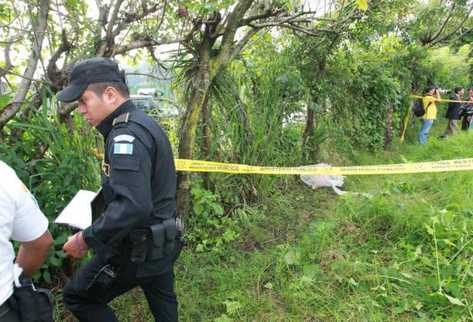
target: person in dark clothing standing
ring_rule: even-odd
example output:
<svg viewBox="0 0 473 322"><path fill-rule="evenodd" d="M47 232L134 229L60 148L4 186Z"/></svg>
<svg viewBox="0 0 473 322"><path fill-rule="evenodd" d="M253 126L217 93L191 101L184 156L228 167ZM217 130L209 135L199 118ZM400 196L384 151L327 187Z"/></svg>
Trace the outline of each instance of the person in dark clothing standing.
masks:
<svg viewBox="0 0 473 322"><path fill-rule="evenodd" d="M458 131L457 121L460 120L462 111L462 103L458 102L449 102L448 107L446 114L446 117L448 120L447 128L442 136L444 139ZM463 99L464 89L460 87L455 87L453 95L449 98L452 100L459 101Z"/></svg>
<svg viewBox="0 0 473 322"><path fill-rule="evenodd" d="M468 131L471 127L471 122L473 115L473 88L470 88L468 94L468 103L465 103L462 108L462 114L463 118L462 121L462 130Z"/></svg>
<svg viewBox="0 0 473 322"><path fill-rule="evenodd" d="M104 136L105 146L101 191L92 203L93 213L102 213L91 226L70 237L63 247L65 253L77 258L83 257L89 248L95 251L94 257L76 272L64 289L63 296L65 305L81 322L88 321L105 322L118 320L107 303L116 297L137 286L142 288L155 319L160 322L177 321L177 301L174 289L173 265L181 250L179 221L176 217L176 174L172 150L166 134L154 120L136 108L130 99L124 73L113 60L103 58L91 58L76 64L70 73L70 85L57 94L58 101L71 102L78 100L79 110L83 117Z"/></svg>

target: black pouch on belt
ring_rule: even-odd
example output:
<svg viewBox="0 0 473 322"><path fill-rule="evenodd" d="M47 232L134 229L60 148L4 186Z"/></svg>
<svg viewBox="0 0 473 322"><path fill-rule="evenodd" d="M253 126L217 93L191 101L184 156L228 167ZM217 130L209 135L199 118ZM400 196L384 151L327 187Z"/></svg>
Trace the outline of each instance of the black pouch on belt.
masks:
<svg viewBox="0 0 473 322"><path fill-rule="evenodd" d="M163 223L165 227L166 237L165 245L164 246L164 250L166 255L170 255L174 250L176 246L176 239L178 231L177 230L176 222L176 218L173 217L164 221Z"/></svg>
<svg viewBox="0 0 473 322"><path fill-rule="evenodd" d="M155 224L150 227L152 235L153 245L153 246L150 251L150 259L153 260L159 259L163 257L164 255L164 250L163 250L165 242L165 227L163 223L157 223L159 224Z"/></svg>
<svg viewBox="0 0 473 322"><path fill-rule="evenodd" d="M130 233L131 251L130 257L130 261L134 263L141 263L145 262L147 256L148 248L148 241L150 237L150 229L135 229Z"/></svg>

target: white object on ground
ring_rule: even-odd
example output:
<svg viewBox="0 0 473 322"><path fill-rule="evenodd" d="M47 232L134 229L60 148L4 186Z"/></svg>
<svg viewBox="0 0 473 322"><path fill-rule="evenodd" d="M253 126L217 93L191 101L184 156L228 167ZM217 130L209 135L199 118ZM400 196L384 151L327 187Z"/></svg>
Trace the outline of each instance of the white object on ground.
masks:
<svg viewBox="0 0 473 322"><path fill-rule="evenodd" d="M313 189L316 189L322 187L331 187L337 195L341 195L347 193L339 189L338 187L342 187L344 183L344 176L336 175L299 175L302 181ZM303 168L309 168L330 167L330 164L320 163L315 165L311 165L300 167Z"/></svg>
<svg viewBox="0 0 473 322"><path fill-rule="evenodd" d="M63 210L55 220L55 223L64 224L83 230L88 227L92 224L92 216L91 201L95 198L96 194L95 192L84 190L79 190L77 193L69 203Z"/></svg>

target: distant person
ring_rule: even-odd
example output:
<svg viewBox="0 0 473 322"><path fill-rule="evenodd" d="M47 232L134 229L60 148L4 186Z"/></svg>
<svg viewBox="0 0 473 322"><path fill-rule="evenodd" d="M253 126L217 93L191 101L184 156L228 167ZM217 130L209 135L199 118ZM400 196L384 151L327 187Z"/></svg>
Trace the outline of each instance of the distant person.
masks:
<svg viewBox="0 0 473 322"><path fill-rule="evenodd" d="M447 111L446 113L446 117L448 120L447 128L442 136L443 138L447 138L448 136L452 135L458 131L457 121L460 120L462 111L462 103L458 102L449 102ZM459 101L463 100L464 93L464 89L461 87L455 87L454 91L450 97L450 100L455 101Z"/></svg>
<svg viewBox="0 0 473 322"><path fill-rule="evenodd" d="M436 101L440 99L440 95L438 90L436 86L431 86L426 90L422 101L425 113L422 117L422 126L421 130L419 134L419 140L420 144L426 144L430 130L435 119L436 119L437 113Z"/></svg>
<svg viewBox="0 0 473 322"><path fill-rule="evenodd" d="M468 95L468 100L469 102L464 104L462 107L462 130L468 130L472 127L471 123L473 116L473 88L472 86L469 90Z"/></svg>

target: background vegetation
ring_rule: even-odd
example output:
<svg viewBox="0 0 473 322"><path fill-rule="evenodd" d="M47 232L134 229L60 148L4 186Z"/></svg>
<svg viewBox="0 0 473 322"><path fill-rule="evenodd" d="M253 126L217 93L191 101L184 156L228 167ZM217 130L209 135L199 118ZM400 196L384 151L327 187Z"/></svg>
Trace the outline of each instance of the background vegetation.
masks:
<svg viewBox="0 0 473 322"><path fill-rule="evenodd" d="M422 93L425 87L434 83L447 91L456 86L472 87L473 2L469 1L409 1L405 0L355 1L150 1L52 1L46 0L6 1L0 7L0 158L13 167L35 195L47 216L53 220L78 189L96 190L100 183L100 168L97 153L101 148L101 137L82 120L74 104L59 105L54 95L65 86L69 69L78 60L92 56L114 57L126 66L133 93L141 87L155 87L162 92L160 108L178 106L181 113L177 119L161 119L156 111L150 112L167 130L178 157L257 165L294 166L324 162L339 165L389 163L472 157L469 146L470 136L467 132L445 141L436 141L445 126L443 116L446 106L442 104L428 146L415 144L420 122L411 115L412 93ZM328 191L312 191L294 177L209 174L181 174L179 180L179 212L186 217L188 246L176 269L182 321L447 320L473 320L471 173L446 174L348 178L346 190L362 193L336 197ZM60 249L70 231L62 226L50 225L56 245L38 276L38 282L54 287L58 296L57 311L58 320L72 319L62 308L60 288L74 267ZM137 291L113 302L123 321L148 321L150 317L141 293Z"/></svg>

